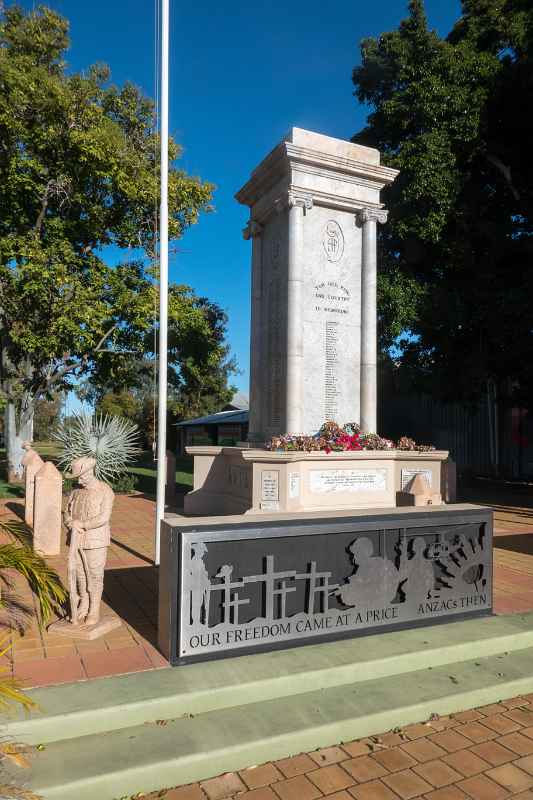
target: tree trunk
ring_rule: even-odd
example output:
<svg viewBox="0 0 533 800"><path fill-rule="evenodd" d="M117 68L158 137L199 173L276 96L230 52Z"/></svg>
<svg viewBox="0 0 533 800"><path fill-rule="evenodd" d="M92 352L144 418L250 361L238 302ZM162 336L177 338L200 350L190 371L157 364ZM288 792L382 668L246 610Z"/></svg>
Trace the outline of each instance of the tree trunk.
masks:
<svg viewBox="0 0 533 800"><path fill-rule="evenodd" d="M5 438L7 462L7 475L9 483L20 483L23 478L23 472L22 459L25 452L22 447L23 442L31 439L33 424L33 413L24 425L17 424L17 417L15 405L9 401L5 408Z"/></svg>

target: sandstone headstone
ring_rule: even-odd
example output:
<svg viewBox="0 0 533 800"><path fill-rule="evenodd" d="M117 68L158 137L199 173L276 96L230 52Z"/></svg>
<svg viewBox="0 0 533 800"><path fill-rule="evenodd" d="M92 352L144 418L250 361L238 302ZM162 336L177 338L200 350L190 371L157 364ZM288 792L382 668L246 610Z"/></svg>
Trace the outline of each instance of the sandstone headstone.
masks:
<svg viewBox="0 0 533 800"><path fill-rule="evenodd" d="M22 465L24 466L25 486L25 521L29 526L33 527L34 510L33 512L34 502L35 480L36 473L40 470L44 463L43 459L39 455L32 447L30 442L24 442L23 448L26 452L22 459Z"/></svg>
<svg viewBox="0 0 533 800"><path fill-rule="evenodd" d="M314 434L327 419L341 423L360 422L364 431L376 431L377 334L376 329L376 224L387 219L380 203L380 190L394 180L398 171L380 165L379 151L293 127L289 134L256 168L247 184L237 193L237 200L250 207L250 221L243 235L252 241L252 304L249 441L259 443L284 432Z"/></svg>
<svg viewBox="0 0 533 800"><path fill-rule="evenodd" d="M34 550L43 555L56 555L60 554L61 532L62 497L62 475L51 462L45 462L35 476L33 519L33 536Z"/></svg>

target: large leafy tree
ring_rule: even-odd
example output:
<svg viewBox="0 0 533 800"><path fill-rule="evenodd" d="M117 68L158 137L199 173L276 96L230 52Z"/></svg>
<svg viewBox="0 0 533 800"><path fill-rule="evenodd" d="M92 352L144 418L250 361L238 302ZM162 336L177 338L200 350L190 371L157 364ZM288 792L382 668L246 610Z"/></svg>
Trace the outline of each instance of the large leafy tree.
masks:
<svg viewBox="0 0 533 800"><path fill-rule="evenodd" d="M217 304L195 294L190 287L172 284L169 288L168 373L168 404L171 422L214 412L230 400L235 390L228 382L237 369L226 342L228 316ZM153 326L142 333L142 340L133 352L113 354L113 358L101 359L97 369L92 372L82 389L81 397L95 404L101 412L131 417L138 421L150 445L154 426L153 413L156 387L154 369L156 330Z"/></svg>
<svg viewBox="0 0 533 800"><path fill-rule="evenodd" d="M371 107L366 128L353 139L381 149L386 163L402 170L399 178L383 197L391 213L382 235L383 269L379 280L383 343L387 347L400 335L403 362L420 385L446 399L474 400L495 387L502 402L531 403L533 384L533 330L531 304L533 293L533 163L530 156L533 122L529 109L533 100L533 6L530 0L462 0L462 15L446 39L429 29L422 0L409 0L409 15L395 30L361 42L362 62L352 73L357 98Z"/></svg>
<svg viewBox="0 0 533 800"><path fill-rule="evenodd" d="M84 374L112 377L125 361L108 352L134 353L144 346L146 334L153 327L154 277L138 262L128 262L112 269L105 263L105 246L142 249L148 259L154 259L156 244L154 216L158 195L158 143L152 102L131 84L115 87L105 66L92 66L83 74L68 73L64 59L69 44L67 20L43 6L27 13L14 4L0 16L0 397L4 399L10 475L20 474L21 442L28 436L36 403L61 389L67 389ZM170 142L171 171L169 180L170 238L175 239L209 207L212 187L176 168L179 147ZM189 302L181 310L179 293L172 308L172 319L189 319Z"/></svg>

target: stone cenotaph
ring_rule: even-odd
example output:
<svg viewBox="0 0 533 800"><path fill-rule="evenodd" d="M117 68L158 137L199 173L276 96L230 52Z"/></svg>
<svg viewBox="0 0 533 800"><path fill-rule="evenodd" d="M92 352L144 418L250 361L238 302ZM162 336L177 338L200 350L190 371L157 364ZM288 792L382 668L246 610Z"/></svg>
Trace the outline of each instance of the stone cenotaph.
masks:
<svg viewBox="0 0 533 800"><path fill-rule="evenodd" d="M194 455L194 489L185 498L185 515L167 514L161 528L158 629L159 647L174 665L386 630L489 614L492 607L492 511L473 506L442 504L441 471L447 452L386 449L341 451L272 450L265 446L271 437L287 433L315 435L326 421L360 424L364 432L376 433L376 228L387 219L380 201L380 190L395 179L397 172L381 165L378 151L295 128L261 163L236 198L251 209L245 237L252 240L252 303L250 441L241 447L190 447L187 451Z"/></svg>
<svg viewBox="0 0 533 800"><path fill-rule="evenodd" d="M364 433L377 432L377 358L376 255L377 225L386 223L387 213L380 201L380 191L395 180L398 172L380 164L380 151L294 127L259 165L235 198L250 209L250 218L243 235L252 242L250 409L248 448L190 447L187 451L195 456L194 490L184 498L187 514L226 514L394 507L411 479L422 472L433 502L440 496L441 465L448 454L439 450L425 453L397 451L323 452L271 452L263 447L270 437L287 433L314 435L325 422L358 423Z"/></svg>

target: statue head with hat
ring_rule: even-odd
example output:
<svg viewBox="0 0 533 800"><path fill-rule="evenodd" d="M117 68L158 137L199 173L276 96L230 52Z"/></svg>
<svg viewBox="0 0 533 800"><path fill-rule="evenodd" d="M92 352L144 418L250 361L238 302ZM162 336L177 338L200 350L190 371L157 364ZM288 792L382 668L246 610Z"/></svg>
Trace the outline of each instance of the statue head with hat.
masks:
<svg viewBox="0 0 533 800"><path fill-rule="evenodd" d="M86 486L96 480L95 473L96 459L90 456L83 456L72 461L70 473L68 473L66 477L70 479L76 479L81 486Z"/></svg>

